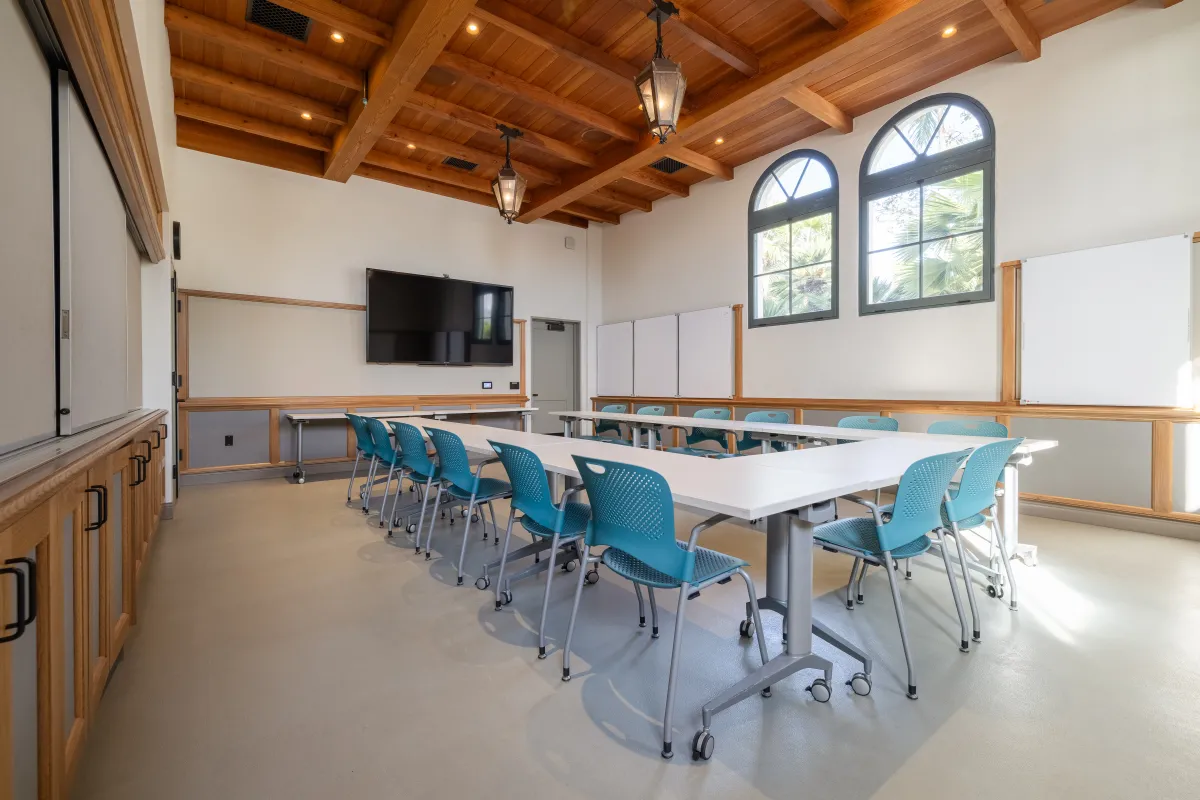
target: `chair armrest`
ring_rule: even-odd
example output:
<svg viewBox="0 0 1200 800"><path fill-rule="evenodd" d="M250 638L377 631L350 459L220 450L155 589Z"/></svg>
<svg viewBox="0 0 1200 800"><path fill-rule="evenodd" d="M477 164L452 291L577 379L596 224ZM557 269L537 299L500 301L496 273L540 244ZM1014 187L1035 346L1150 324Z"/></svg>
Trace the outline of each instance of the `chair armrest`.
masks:
<svg viewBox="0 0 1200 800"><path fill-rule="evenodd" d="M688 543L688 552L694 552L698 535L705 530L730 518L729 515L718 514L693 527Z"/></svg>
<svg viewBox="0 0 1200 800"><path fill-rule="evenodd" d="M867 507L872 513L876 527L880 527L884 524L882 518L880 510L878 505L870 501L864 499L856 495L850 494L841 497L845 499Z"/></svg>
<svg viewBox="0 0 1200 800"><path fill-rule="evenodd" d="M500 462L499 457L492 457L484 460L477 465L475 472L475 478L477 484L483 467L487 465Z"/></svg>

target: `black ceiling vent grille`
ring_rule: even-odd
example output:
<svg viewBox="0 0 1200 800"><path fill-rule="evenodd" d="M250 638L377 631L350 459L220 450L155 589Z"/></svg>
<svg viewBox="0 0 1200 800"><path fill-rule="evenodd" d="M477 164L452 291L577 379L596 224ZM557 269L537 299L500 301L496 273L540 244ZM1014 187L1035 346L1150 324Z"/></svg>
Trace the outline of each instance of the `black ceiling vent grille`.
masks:
<svg viewBox="0 0 1200 800"><path fill-rule="evenodd" d="M479 164L467 160L454 157L451 156L444 159L443 164L467 171L474 170Z"/></svg>
<svg viewBox="0 0 1200 800"><path fill-rule="evenodd" d="M665 157L649 165L650 167L663 173L670 175L684 168L686 165L676 160L669 157Z"/></svg>
<svg viewBox="0 0 1200 800"><path fill-rule="evenodd" d="M246 20L254 24L289 37L301 42L307 42L311 25L311 19L304 15L283 7L267 0L250 0L247 5Z"/></svg>

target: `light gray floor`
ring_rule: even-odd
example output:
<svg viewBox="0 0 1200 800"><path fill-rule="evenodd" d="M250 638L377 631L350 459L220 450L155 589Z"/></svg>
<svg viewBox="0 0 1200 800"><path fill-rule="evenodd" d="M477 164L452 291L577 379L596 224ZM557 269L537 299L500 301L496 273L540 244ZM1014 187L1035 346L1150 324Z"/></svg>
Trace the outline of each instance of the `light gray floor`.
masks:
<svg viewBox="0 0 1200 800"><path fill-rule="evenodd" d="M100 799L536 797L571 798L1032 798L1196 798L1200 782L1200 544L1027 516L1022 538L1040 546L1040 567L1018 567L1023 607L1016 613L980 592L984 642L963 655L946 579L930 558L914 564L915 579L902 585L919 671L920 701L904 698L903 663L885 576L876 570L867 578L867 603L848 613L837 598L850 566L846 557L817 552L818 616L877 655L875 690L863 699L842 685L853 665L838 657L834 698L821 706L803 690L811 676L800 676L717 717L713 762L695 765L687 753L703 701L757 663L756 650L737 638L745 593L737 584L714 587L689 606L673 762L657 755L675 597L662 593L662 639L639 627L632 588L610 575L584 593L573 682L560 682L560 652L575 573L555 579L551 658L539 662L535 647L541 583L519 584L514 605L496 614L490 594L454 585L454 563L462 523L438 525L432 562L384 541L375 522L344 506L345 481L316 479L300 487L278 480L188 488L158 539L142 592L141 617L88 738L73 797ZM761 581L765 538L745 525L724 524L702 536L702 544L745 557ZM499 549L474 539L469 546L470 573ZM780 649L778 616L766 624L772 654ZM681 536L697 519L681 512L676 522Z"/></svg>

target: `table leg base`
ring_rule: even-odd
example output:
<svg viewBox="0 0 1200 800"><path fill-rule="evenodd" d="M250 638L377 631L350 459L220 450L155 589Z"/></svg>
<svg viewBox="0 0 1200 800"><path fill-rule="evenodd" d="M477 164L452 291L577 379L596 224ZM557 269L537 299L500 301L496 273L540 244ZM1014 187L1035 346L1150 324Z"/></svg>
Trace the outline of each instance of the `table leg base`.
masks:
<svg viewBox="0 0 1200 800"><path fill-rule="evenodd" d="M812 627L812 633L862 664L864 673L870 677L873 661L871 655L833 631L817 620L813 618ZM778 613L786 618L786 602L768 597L760 597L758 601L759 611L772 611ZM746 607L747 618L750 618L751 610L747 602ZM783 643L787 643L787 631L783 630Z"/></svg>
<svg viewBox="0 0 1200 800"><path fill-rule="evenodd" d="M1027 566L1036 567L1038 563L1037 553L1038 549L1036 545L1018 543L1013 557L1019 560Z"/></svg>
<svg viewBox="0 0 1200 800"><path fill-rule="evenodd" d="M777 656L705 704L702 709L702 727L705 732L711 727L712 717L716 714L762 692L797 672L806 669L815 669L823 671L826 682L832 682L832 663L816 654L792 655L784 653Z"/></svg>

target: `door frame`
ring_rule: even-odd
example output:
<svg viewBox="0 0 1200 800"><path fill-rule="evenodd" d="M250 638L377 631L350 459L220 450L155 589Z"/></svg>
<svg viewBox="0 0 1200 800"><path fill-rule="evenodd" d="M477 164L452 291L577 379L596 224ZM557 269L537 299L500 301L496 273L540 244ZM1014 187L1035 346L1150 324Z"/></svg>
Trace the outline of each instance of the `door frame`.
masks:
<svg viewBox="0 0 1200 800"><path fill-rule="evenodd" d="M531 316L529 355L530 373L530 402L533 407L537 406L533 391L536 362L534 351L533 323L561 323L566 325L573 326L573 344L572 348L575 376L573 383L572 411L581 409L585 377L582 369L584 361L582 352L583 340L582 335L583 325L582 321L558 317Z"/></svg>

